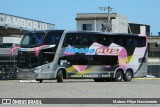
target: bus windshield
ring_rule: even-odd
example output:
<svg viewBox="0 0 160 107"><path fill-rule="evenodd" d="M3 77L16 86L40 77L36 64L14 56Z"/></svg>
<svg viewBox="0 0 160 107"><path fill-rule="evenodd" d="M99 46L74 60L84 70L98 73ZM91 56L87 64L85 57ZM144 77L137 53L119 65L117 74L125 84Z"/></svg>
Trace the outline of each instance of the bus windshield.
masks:
<svg viewBox="0 0 160 107"><path fill-rule="evenodd" d="M28 33L25 35L23 37L21 41L20 47L27 48L37 47L43 45L58 45L58 44L63 33L63 31L51 31L46 33L44 32L34 32Z"/></svg>
<svg viewBox="0 0 160 107"><path fill-rule="evenodd" d="M36 47L42 45L44 39L45 33L43 32L39 32L41 33L38 32L36 33L27 33L27 34L23 36L20 46L23 47L27 47L25 46L30 47Z"/></svg>

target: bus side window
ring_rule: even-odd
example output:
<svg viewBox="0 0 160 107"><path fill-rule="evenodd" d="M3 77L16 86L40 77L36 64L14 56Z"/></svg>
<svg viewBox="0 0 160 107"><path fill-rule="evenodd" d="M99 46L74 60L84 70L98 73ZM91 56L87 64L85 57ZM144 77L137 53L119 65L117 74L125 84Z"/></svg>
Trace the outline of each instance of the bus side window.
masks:
<svg viewBox="0 0 160 107"><path fill-rule="evenodd" d="M107 46L111 45L110 44L110 39L106 36L108 35L97 35L97 42L102 45Z"/></svg>
<svg viewBox="0 0 160 107"><path fill-rule="evenodd" d="M90 40L86 37L83 38L83 43L84 45L88 45L89 41Z"/></svg>
<svg viewBox="0 0 160 107"><path fill-rule="evenodd" d="M85 34L77 34L76 36L76 40L75 44L80 45L86 46L90 46L93 42L93 37L94 39L93 35Z"/></svg>
<svg viewBox="0 0 160 107"><path fill-rule="evenodd" d="M129 37L127 41L127 46L130 47L138 47L138 43L137 39L139 38L136 37ZM140 41L139 40L139 42L140 42Z"/></svg>
<svg viewBox="0 0 160 107"><path fill-rule="evenodd" d="M69 45L73 45L74 40L73 42L73 36L71 34L67 34L65 38L63 43L63 47L65 47Z"/></svg>
<svg viewBox="0 0 160 107"><path fill-rule="evenodd" d="M124 42L125 44L124 40L126 40L122 37L123 38L119 38L119 43L117 44L121 46L124 47Z"/></svg>
<svg viewBox="0 0 160 107"><path fill-rule="evenodd" d="M88 44L89 46L93 44L93 43L98 41L96 39L95 36L97 36L93 34L89 34L88 37Z"/></svg>
<svg viewBox="0 0 160 107"><path fill-rule="evenodd" d="M92 38L92 43L97 42L97 39L95 34Z"/></svg>
<svg viewBox="0 0 160 107"><path fill-rule="evenodd" d="M110 44L115 43L114 37L112 36L110 36L109 39Z"/></svg>
<svg viewBox="0 0 160 107"><path fill-rule="evenodd" d="M102 41L102 45L107 46L108 45L107 41L107 37L103 37L101 43Z"/></svg>
<svg viewBox="0 0 160 107"><path fill-rule="evenodd" d="M90 64L88 65L101 65L102 63L102 61L101 56L97 55L92 55L90 58Z"/></svg>
<svg viewBox="0 0 160 107"><path fill-rule="evenodd" d="M117 40L120 40L115 37L112 37L112 43L119 44L119 41Z"/></svg>
<svg viewBox="0 0 160 107"><path fill-rule="evenodd" d="M87 46L90 46L93 42L93 35L84 35L83 39L82 37L83 41L83 44Z"/></svg>
<svg viewBox="0 0 160 107"><path fill-rule="evenodd" d="M124 39L124 46L127 47L128 47L128 38L126 36Z"/></svg>
<svg viewBox="0 0 160 107"><path fill-rule="evenodd" d="M76 35L75 41L78 41L74 44L77 45L84 45L84 41L82 40L85 39L81 36L83 35L77 34Z"/></svg>
<svg viewBox="0 0 160 107"><path fill-rule="evenodd" d="M77 55L76 58L77 65L88 65L89 60L88 62L88 56L84 55Z"/></svg>
<svg viewBox="0 0 160 107"><path fill-rule="evenodd" d="M138 47L138 43L137 38L133 38L133 45L134 47Z"/></svg>
<svg viewBox="0 0 160 107"><path fill-rule="evenodd" d="M132 38L129 37L127 40L127 46L130 47L132 46Z"/></svg>
<svg viewBox="0 0 160 107"><path fill-rule="evenodd" d="M137 47L144 47L146 44L146 38L144 37L139 37L141 38L137 38L136 42L137 40Z"/></svg>

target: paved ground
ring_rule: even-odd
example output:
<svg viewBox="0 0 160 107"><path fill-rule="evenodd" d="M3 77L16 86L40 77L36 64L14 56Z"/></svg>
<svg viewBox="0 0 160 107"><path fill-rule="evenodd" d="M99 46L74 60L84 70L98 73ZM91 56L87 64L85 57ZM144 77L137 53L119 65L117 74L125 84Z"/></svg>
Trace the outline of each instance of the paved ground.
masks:
<svg viewBox="0 0 160 107"><path fill-rule="evenodd" d="M146 80L140 79L135 79L137 80L133 80L130 82L95 82L92 80L67 80L66 79L64 83L57 83L55 80L45 81L42 83L21 83L17 80L11 81L12 80L6 81L0 81L0 97L3 98L160 98L160 80L152 80L144 79ZM77 105L80 106L94 106L98 107L95 105ZM117 107L121 107L121 105L116 105ZM57 105L60 106L60 107L65 105ZM69 107L72 105L66 105ZM137 105L140 107L143 105ZM98 105L101 106L105 106L103 105ZM132 106L134 105L130 105L128 106ZM148 105L146 106L150 106L152 105ZM158 105L154 105L156 106L158 107ZM112 106L114 105L109 105Z"/></svg>

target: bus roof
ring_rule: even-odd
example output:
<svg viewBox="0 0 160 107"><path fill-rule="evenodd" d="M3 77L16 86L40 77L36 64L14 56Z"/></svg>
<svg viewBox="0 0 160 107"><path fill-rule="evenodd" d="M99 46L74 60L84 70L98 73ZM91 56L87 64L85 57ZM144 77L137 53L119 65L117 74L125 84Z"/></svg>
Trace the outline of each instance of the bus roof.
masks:
<svg viewBox="0 0 160 107"><path fill-rule="evenodd" d="M37 31L31 31L27 33L43 32L55 32L53 31L57 32L61 32L72 33L82 33L87 34L85 33L94 34L101 34L114 35L121 35L125 36L123 35L128 36L137 36L141 35L142 36L147 36L144 34L134 34L120 33L107 32L93 31L78 31L64 30L41 30Z"/></svg>
<svg viewBox="0 0 160 107"><path fill-rule="evenodd" d="M82 33L86 34L84 33L94 34L92 33L97 34L101 34L114 35L120 35L125 36L123 35L128 36L137 36L141 35L142 36L147 36L144 34L134 34L120 33L116 33L110 32L106 32L92 31L67 31L67 33Z"/></svg>
<svg viewBox="0 0 160 107"><path fill-rule="evenodd" d="M57 32L55 31L60 32L66 31L64 30L39 30L35 31L30 31L26 33L34 33L45 32L43 33L48 32Z"/></svg>

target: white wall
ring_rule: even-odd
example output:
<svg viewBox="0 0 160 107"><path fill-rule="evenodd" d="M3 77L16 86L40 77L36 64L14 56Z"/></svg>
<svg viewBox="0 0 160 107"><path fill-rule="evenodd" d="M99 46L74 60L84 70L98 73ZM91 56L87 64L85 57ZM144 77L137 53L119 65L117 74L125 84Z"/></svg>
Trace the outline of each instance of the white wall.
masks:
<svg viewBox="0 0 160 107"><path fill-rule="evenodd" d="M140 26L140 34L146 34L146 26Z"/></svg>
<svg viewBox="0 0 160 107"><path fill-rule="evenodd" d="M3 37L3 43L11 43L20 44L21 38L19 37Z"/></svg>
<svg viewBox="0 0 160 107"><path fill-rule="evenodd" d="M114 19L113 18L111 22L112 24L112 32L117 33L128 33L128 18L124 16L120 15L116 15L118 16ZM102 24L106 23L107 19L105 20L77 20L77 30L81 30L80 31L82 30L82 25L85 24L92 24L92 30L95 31L102 31ZM95 26L96 24L96 28Z"/></svg>
<svg viewBox="0 0 160 107"><path fill-rule="evenodd" d="M117 33L128 33L128 18L124 16L120 15L119 15L114 19L112 19L112 32Z"/></svg>

